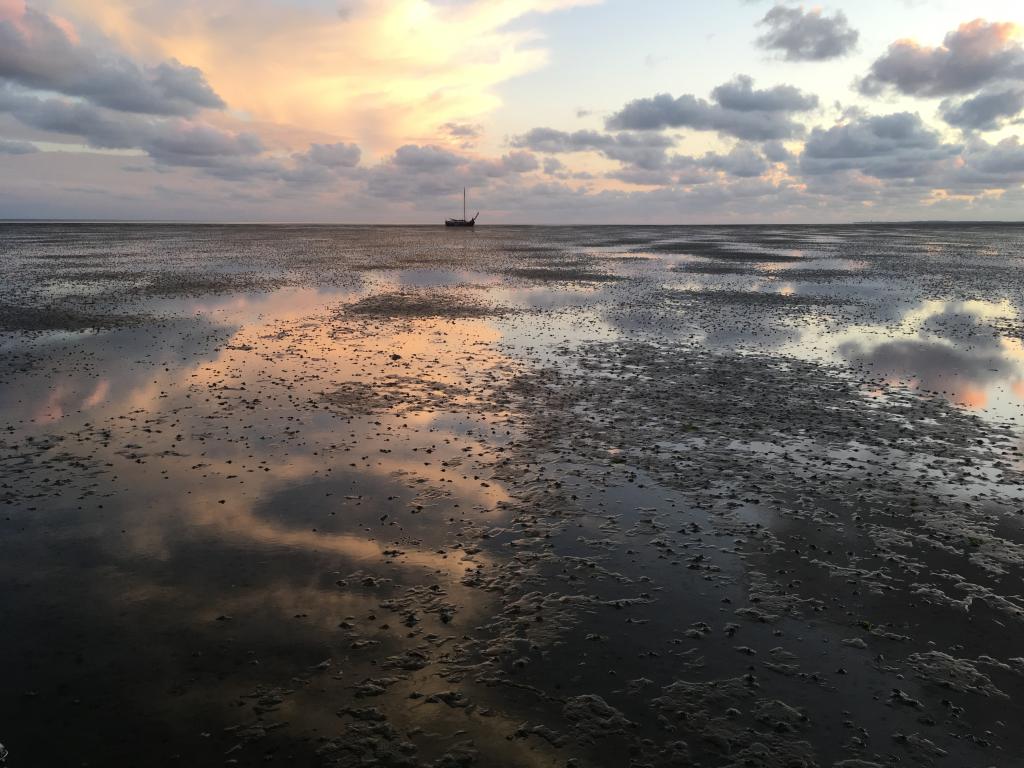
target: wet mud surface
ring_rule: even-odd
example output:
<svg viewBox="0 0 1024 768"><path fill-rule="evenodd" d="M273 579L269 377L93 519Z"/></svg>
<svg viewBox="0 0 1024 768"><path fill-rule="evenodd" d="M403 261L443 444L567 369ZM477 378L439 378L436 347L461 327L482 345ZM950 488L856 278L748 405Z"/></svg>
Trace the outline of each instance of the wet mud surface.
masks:
<svg viewBox="0 0 1024 768"><path fill-rule="evenodd" d="M726 228L397 228L0 225L0 612L1 616L0 761L9 766L263 765L428 768L495 766L774 768L1015 767L1024 761L1024 389L1024 228L945 226Z"/></svg>

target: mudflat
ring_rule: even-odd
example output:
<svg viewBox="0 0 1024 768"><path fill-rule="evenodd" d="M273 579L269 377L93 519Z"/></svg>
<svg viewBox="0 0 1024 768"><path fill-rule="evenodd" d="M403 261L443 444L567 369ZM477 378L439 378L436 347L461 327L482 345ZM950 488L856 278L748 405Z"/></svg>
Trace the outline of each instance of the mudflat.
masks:
<svg viewBox="0 0 1024 768"><path fill-rule="evenodd" d="M869 225L834 227L361 227L0 224L0 659L0 738L11 766L172 766L251 765L398 767L604 766L1013 768L1024 758L1024 288L1024 228L1008 225Z"/></svg>

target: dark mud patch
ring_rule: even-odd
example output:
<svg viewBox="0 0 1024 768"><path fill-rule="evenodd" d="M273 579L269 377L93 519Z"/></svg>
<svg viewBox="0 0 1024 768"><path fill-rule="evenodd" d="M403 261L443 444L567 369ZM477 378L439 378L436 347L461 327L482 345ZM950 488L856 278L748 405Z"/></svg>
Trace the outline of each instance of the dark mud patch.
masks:
<svg viewBox="0 0 1024 768"><path fill-rule="evenodd" d="M35 332L58 331L67 331L78 332L94 330L104 330L136 326L147 322L150 318L141 314L125 314L114 312L101 312L70 309L55 305L39 307L29 307L0 303L0 331L30 331Z"/></svg>
<svg viewBox="0 0 1024 768"><path fill-rule="evenodd" d="M690 264L680 265L672 268L671 272L711 275L749 275L756 274L755 269L751 266L747 266L706 263L692 263Z"/></svg>
<svg viewBox="0 0 1024 768"><path fill-rule="evenodd" d="M453 319L469 319L501 316L509 312L507 308L493 306L463 293L433 291L429 292L398 291L369 296L343 308L342 312L349 315L372 318L387 319L444 318Z"/></svg>
<svg viewBox="0 0 1024 768"><path fill-rule="evenodd" d="M447 255L411 255L389 254L387 258L376 256L360 254L352 254L345 261L345 268L357 272L372 272L386 270L428 269L438 269L453 270L465 266L465 259L461 259Z"/></svg>
<svg viewBox="0 0 1024 768"><path fill-rule="evenodd" d="M289 285L287 278L270 276L256 272L220 273L172 273L160 272L148 276L149 282L141 292L149 296L193 296L216 295L240 292L251 293L272 291Z"/></svg>
<svg viewBox="0 0 1024 768"><path fill-rule="evenodd" d="M780 277L784 277L788 280L811 282L836 282L854 276L860 276L860 270L842 268L832 269L810 269L800 268L798 269L786 269L784 272L778 273Z"/></svg>
<svg viewBox="0 0 1024 768"><path fill-rule="evenodd" d="M504 274L521 279L542 282L617 282L625 279L619 276L576 267L555 268L541 267L520 267L506 270Z"/></svg>

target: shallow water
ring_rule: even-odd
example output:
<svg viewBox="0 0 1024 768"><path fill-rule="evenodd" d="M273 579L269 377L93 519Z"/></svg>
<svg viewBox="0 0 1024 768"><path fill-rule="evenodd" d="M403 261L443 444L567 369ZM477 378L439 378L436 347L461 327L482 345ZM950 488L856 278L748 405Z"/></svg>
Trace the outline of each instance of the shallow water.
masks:
<svg viewBox="0 0 1024 768"><path fill-rule="evenodd" d="M1024 228L1007 226L481 228L463 233L436 228L0 225L0 607L4 618L0 737L13 765L606 766L1017 766L1023 753L1024 656L1017 638L1024 621Z"/></svg>

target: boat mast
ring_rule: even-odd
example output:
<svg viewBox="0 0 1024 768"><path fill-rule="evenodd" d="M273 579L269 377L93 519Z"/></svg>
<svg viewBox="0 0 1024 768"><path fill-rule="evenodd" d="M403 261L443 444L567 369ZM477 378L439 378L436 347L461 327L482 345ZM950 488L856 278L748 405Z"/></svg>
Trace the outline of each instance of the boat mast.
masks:
<svg viewBox="0 0 1024 768"><path fill-rule="evenodd" d="M465 222L466 218L466 189L464 186L464 214L463 219Z"/></svg>

